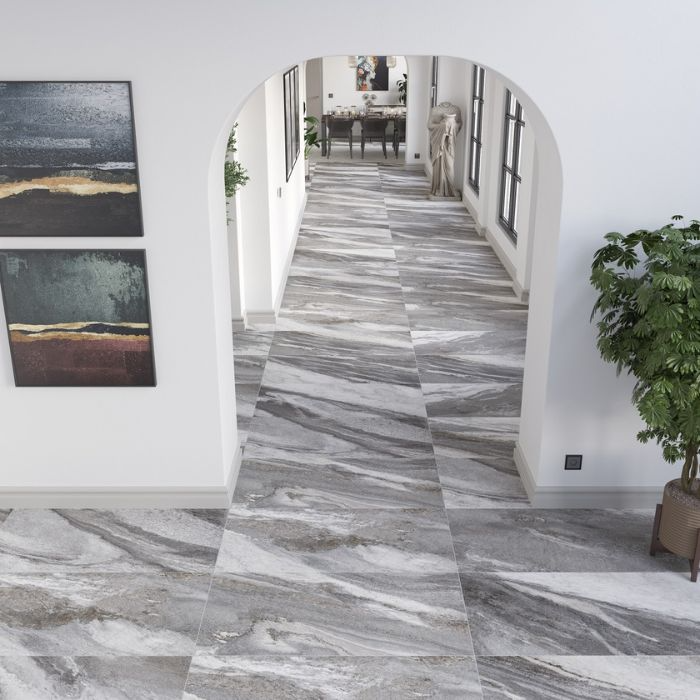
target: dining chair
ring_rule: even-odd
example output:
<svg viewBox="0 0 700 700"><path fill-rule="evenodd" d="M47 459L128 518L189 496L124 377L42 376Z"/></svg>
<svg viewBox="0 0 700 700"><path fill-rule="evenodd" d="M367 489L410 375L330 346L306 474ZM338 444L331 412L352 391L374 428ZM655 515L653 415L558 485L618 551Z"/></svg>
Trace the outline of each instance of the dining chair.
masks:
<svg viewBox="0 0 700 700"><path fill-rule="evenodd" d="M399 152L399 147L400 143L405 143L406 137L406 116L397 116L394 121L393 144L393 148L396 158L398 158Z"/></svg>
<svg viewBox="0 0 700 700"><path fill-rule="evenodd" d="M365 142L381 141L383 153L386 159L387 153L386 143L387 145L386 133L388 122L388 118L366 116L362 119L361 138L361 157L364 158Z"/></svg>
<svg viewBox="0 0 700 700"><path fill-rule="evenodd" d="M354 122L354 118L338 118L334 116L329 116L327 123L327 158L330 158L332 140L335 139L347 140L349 144L350 156L352 159L352 150L353 140L352 131Z"/></svg>

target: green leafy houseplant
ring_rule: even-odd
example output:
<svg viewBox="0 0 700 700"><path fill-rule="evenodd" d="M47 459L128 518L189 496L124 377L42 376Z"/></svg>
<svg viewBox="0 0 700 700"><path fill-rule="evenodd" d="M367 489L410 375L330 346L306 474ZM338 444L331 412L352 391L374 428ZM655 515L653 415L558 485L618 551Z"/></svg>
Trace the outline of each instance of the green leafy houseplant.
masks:
<svg viewBox="0 0 700 700"><path fill-rule="evenodd" d="M232 197L240 187L244 186L249 180L246 168L238 161L233 158L237 151L236 146L236 129L239 125L235 123L228 139L227 146L227 157L224 164L224 183L225 195L227 199Z"/></svg>
<svg viewBox="0 0 700 700"><path fill-rule="evenodd" d="M407 89L408 83L407 74L403 72L403 80L398 80L396 83L398 87L399 96L399 100L402 104L406 105L407 95Z"/></svg>
<svg viewBox="0 0 700 700"><path fill-rule="evenodd" d="M617 365L618 373L625 367L636 379L632 399L646 425L636 436L643 444L654 438L662 446L664 459L670 463L683 460L680 484L684 492L700 497L700 489L692 489L698 474L698 451L700 447L700 222L693 220L687 226L671 223L657 230L641 230L625 235L615 232L605 235L607 244L596 252L592 265L591 283L599 294L591 318L597 317L597 345L603 359ZM683 217L673 216L673 222L679 222Z"/></svg>
<svg viewBox="0 0 700 700"><path fill-rule="evenodd" d="M318 129L319 121L317 117L311 116L306 116L304 119L305 125L304 138L305 146L304 150L305 158L308 159L314 147L320 147L321 144L318 133Z"/></svg>

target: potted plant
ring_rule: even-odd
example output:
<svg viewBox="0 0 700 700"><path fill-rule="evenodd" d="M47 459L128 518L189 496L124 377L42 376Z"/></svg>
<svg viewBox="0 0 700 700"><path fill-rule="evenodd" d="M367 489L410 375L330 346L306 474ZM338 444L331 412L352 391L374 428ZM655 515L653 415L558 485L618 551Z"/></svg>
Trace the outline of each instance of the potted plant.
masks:
<svg viewBox="0 0 700 700"><path fill-rule="evenodd" d="M249 180L246 168L238 161L234 157L237 151L236 144L236 129L239 125L235 123L230 134L227 142L226 157L224 164L224 186L225 196L227 200L227 218L228 216L228 201L236 193L238 189L246 184Z"/></svg>
<svg viewBox="0 0 700 700"><path fill-rule="evenodd" d="M305 116L304 118L305 126L304 135L305 175L308 180L310 176L309 158L313 148L316 147L320 147L321 144L318 133L319 118L312 116Z"/></svg>
<svg viewBox="0 0 700 700"><path fill-rule="evenodd" d="M618 373L624 368L637 379L631 398L646 426L636 437L643 443L653 439L662 446L664 459L670 463L683 461L680 478L668 482L664 490L663 501L657 508L650 554L668 550L691 561L691 580L696 582L700 560L700 482L698 478L698 452L700 448L700 222L693 220L686 226L681 225L682 216L673 216L673 222L657 230L640 230L624 235L614 232L605 235L607 244L596 252L592 265L591 283L599 294L591 318L597 317L597 345L603 360L617 364Z"/></svg>
<svg viewBox="0 0 700 700"><path fill-rule="evenodd" d="M403 80L395 81L398 88L399 97L399 101L404 105L406 105L407 95L407 74L403 72Z"/></svg>

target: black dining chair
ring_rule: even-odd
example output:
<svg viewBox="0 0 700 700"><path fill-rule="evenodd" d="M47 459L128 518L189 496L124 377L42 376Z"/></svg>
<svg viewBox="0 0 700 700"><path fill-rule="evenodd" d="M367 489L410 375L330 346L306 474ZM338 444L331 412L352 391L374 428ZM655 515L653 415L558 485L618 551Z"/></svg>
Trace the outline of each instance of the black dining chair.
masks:
<svg viewBox="0 0 700 700"><path fill-rule="evenodd" d="M397 159L399 155L399 146L401 142L405 144L406 136L406 116L401 117L396 117L394 121L393 144L393 149Z"/></svg>
<svg viewBox="0 0 700 700"><path fill-rule="evenodd" d="M351 159L352 157L353 134L352 134L354 119L350 118L338 118L334 116L329 116L327 122L327 158L330 158L332 139L348 140L349 145Z"/></svg>
<svg viewBox="0 0 700 700"><path fill-rule="evenodd" d="M388 122L388 118L366 116L362 119L361 140L361 155L364 159L365 142L381 141L383 153L386 159L387 153L386 143L387 145L386 133Z"/></svg>

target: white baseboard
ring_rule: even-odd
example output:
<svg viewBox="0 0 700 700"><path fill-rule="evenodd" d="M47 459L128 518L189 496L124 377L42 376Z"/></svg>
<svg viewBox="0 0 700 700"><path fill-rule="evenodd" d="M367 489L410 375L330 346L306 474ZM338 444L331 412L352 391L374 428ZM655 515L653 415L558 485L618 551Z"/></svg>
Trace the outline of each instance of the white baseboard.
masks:
<svg viewBox="0 0 700 700"><path fill-rule="evenodd" d="M518 301L525 305L529 304L529 291L523 288L516 278L512 283L513 290L517 297Z"/></svg>
<svg viewBox="0 0 700 700"><path fill-rule="evenodd" d="M245 316L241 318L232 318L232 329L235 331L244 331L246 328L246 318Z"/></svg>
<svg viewBox="0 0 700 700"><path fill-rule="evenodd" d="M653 508L661 499L663 487L626 488L622 487L554 486L537 486L534 476L522 452L520 445L516 443L514 454L515 463L532 506L538 508L623 508L630 509Z"/></svg>
<svg viewBox="0 0 700 700"><path fill-rule="evenodd" d="M197 508L226 509L230 507L241 463L242 451L239 442L223 486L217 487L206 487L198 486L169 488L153 487L126 488L122 487L102 487L98 488L86 487L41 487L11 488L0 491L0 508L93 508L104 509L127 508Z"/></svg>

